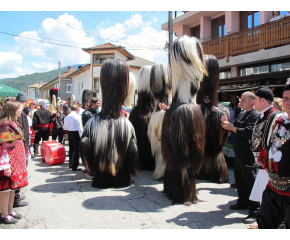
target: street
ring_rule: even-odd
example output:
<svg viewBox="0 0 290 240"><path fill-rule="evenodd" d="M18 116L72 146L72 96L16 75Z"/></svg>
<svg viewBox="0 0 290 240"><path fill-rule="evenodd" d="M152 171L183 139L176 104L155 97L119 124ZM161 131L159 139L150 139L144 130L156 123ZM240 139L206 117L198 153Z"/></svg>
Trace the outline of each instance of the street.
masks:
<svg viewBox="0 0 290 240"><path fill-rule="evenodd" d="M91 181L87 178L85 173L79 172L72 172L68 167L68 157L63 165L49 166L43 163L40 154L37 158L30 160L28 167L29 185L20 191L27 196L25 200L29 202L28 206L15 209L24 216L16 225L0 225L0 229L210 229L214 228L233 229L245 229L249 227L241 222L247 215L247 210L234 211L229 209L230 205L235 203L237 198L236 189L230 188L228 184L218 184L197 180L198 197L201 201L190 206L178 204L174 205L162 194L163 184L151 179L152 172L140 171L133 186L120 189L98 189L91 187ZM234 182L233 177L233 169L229 168L230 183Z"/></svg>

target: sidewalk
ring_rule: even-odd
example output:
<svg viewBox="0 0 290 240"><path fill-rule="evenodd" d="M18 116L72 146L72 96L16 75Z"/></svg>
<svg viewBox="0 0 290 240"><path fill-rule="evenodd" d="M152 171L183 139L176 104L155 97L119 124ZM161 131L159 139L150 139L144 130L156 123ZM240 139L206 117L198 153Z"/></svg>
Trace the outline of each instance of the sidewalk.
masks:
<svg viewBox="0 0 290 240"><path fill-rule="evenodd" d="M0 224L0 229L144 229L209 229L213 228L234 229L245 229L249 227L241 222L247 215L247 210L233 211L228 207L235 203L237 198L236 189L229 188L229 184L218 184L197 180L198 197L202 201L190 206L178 204L174 205L162 194L163 184L151 179L152 172L140 171L134 185L126 188L118 189L108 189L102 190L91 187L91 181L86 178L86 174L79 172L72 172L68 167L68 156L65 163L61 165L49 166L43 163L40 156L31 160L28 165L29 185L20 191L27 196L25 200L29 202L28 206L15 209L24 216L16 225L8 225ZM233 177L233 169L229 169L230 183L234 182Z"/></svg>

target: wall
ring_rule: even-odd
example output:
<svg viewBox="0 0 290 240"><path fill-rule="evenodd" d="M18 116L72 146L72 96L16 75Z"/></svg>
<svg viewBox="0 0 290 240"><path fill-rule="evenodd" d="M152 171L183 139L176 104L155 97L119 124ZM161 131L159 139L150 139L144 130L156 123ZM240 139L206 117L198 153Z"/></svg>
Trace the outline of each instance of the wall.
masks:
<svg viewBox="0 0 290 240"><path fill-rule="evenodd" d="M73 84L73 93L72 93L75 97L77 101L78 99L81 103L82 98L82 94L83 90L87 89L92 90L92 85L91 80L92 82L91 73L91 69L89 69L84 72L80 74L75 77L72 78ZM81 88L81 83L83 83L83 88ZM80 86L80 92L78 88L78 87Z"/></svg>
<svg viewBox="0 0 290 240"><path fill-rule="evenodd" d="M60 88L60 98L63 100L67 100L71 97L72 93L67 93L67 84L72 84L72 80L68 79L61 79Z"/></svg>

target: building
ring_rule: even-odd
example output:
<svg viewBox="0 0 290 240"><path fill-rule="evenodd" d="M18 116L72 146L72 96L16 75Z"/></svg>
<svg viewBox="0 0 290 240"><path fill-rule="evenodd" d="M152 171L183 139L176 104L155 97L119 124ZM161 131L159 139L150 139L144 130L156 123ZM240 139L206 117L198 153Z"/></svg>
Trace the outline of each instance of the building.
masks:
<svg viewBox="0 0 290 240"><path fill-rule="evenodd" d="M25 92L26 92L29 98L40 98L41 94L39 93L42 91L38 90L46 83L37 83L29 86L28 87Z"/></svg>
<svg viewBox="0 0 290 240"><path fill-rule="evenodd" d="M290 75L290 12L283 11L189 11L173 20L173 32L176 33L178 38L184 35L193 36L199 39L202 43L204 53L215 55L218 60L220 68L219 97L220 101L237 103L242 93L246 91L254 91L260 86L269 86L276 96L281 97L281 89L285 86L286 80ZM162 24L162 30L168 30L168 23Z"/></svg>
<svg viewBox="0 0 290 240"><path fill-rule="evenodd" d="M75 96L76 100L81 101L82 95L83 90L88 89L97 91L97 97L102 100L102 96L100 84L100 78L101 66L103 62L107 59L112 58L119 59L124 61L130 66L130 70L134 75L136 79L136 86L138 86L138 77L139 71L143 66L148 65L153 65L154 63L144 59L135 56L128 52L125 47L119 46L114 45L110 43L106 43L101 45L88 48L83 48L82 50L90 54L90 64L88 64L68 75L65 77L71 79L73 84L72 91ZM136 101L137 97L136 95L132 102L133 105Z"/></svg>
<svg viewBox="0 0 290 240"><path fill-rule="evenodd" d="M59 90L59 95L61 99L66 101L69 100L70 100L72 93L73 95L72 86L72 80L69 78L67 78L67 75L71 74L72 72L76 71L76 69L72 67L68 66L67 72L66 72L60 76L60 80L59 82L59 77L57 77L50 81L44 84L39 88L40 92L39 98L51 100L50 99L49 91L54 87L58 88ZM60 86L59 84L60 81Z"/></svg>

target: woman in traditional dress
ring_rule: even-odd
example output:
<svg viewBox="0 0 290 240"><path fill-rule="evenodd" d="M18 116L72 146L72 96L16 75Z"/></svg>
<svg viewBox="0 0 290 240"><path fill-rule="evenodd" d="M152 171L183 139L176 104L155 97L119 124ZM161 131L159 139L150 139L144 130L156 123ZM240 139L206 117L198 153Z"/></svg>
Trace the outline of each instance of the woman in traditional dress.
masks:
<svg viewBox="0 0 290 240"><path fill-rule="evenodd" d="M17 122L17 118L20 117L22 110L22 104L15 101L6 102L0 117L0 207L1 213L0 222L7 224L12 224L17 223L17 219L21 219L23 215L13 212L12 209L14 200L15 190L24 187L28 184L27 177L26 162L30 157L27 146L24 143L24 131L21 125Z"/></svg>

